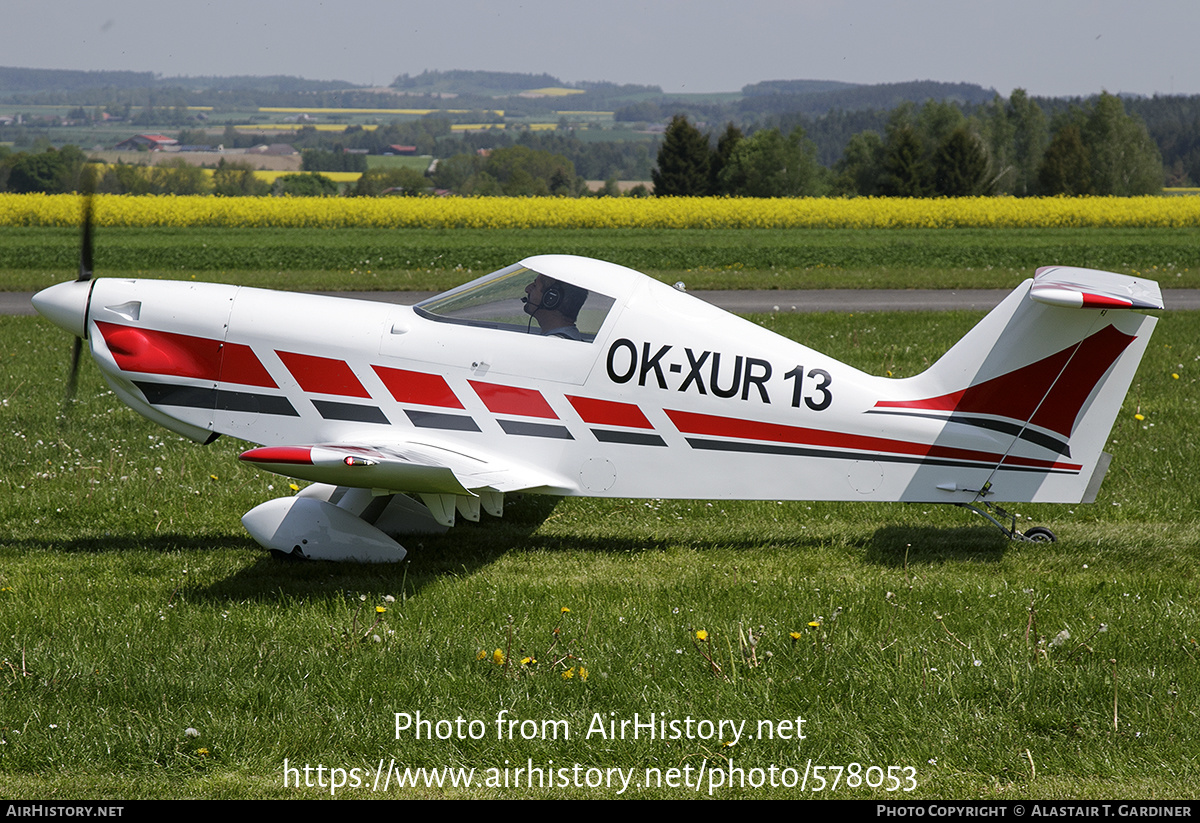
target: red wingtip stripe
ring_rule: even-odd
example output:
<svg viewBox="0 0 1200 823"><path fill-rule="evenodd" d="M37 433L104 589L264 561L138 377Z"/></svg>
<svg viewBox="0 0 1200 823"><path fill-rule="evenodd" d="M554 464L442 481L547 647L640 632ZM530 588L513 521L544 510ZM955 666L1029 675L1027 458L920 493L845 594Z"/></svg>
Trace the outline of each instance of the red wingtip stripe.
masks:
<svg viewBox="0 0 1200 823"><path fill-rule="evenodd" d="M311 447L278 446L276 447L261 447L249 450L239 455L239 459L246 462L283 464L312 465Z"/></svg>
<svg viewBox="0 0 1200 823"><path fill-rule="evenodd" d="M1082 296L1083 301L1082 306L1085 308L1130 308L1133 304L1132 300L1117 298L1104 295L1089 293L1084 292Z"/></svg>

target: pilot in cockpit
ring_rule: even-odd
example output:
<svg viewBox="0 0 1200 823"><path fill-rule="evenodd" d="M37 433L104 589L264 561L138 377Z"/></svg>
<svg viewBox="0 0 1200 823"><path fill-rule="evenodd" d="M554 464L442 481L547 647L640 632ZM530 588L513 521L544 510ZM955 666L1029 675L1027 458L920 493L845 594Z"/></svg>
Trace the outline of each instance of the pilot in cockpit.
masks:
<svg viewBox="0 0 1200 823"><path fill-rule="evenodd" d="M576 325L579 313L588 297L588 290L539 274L525 289L524 312L538 322L541 334L575 340L583 339Z"/></svg>

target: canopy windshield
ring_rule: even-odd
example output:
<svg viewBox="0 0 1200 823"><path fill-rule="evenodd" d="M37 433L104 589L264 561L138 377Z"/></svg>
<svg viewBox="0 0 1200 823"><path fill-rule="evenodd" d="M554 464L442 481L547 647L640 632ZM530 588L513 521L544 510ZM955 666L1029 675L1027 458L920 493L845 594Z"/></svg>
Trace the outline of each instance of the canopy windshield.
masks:
<svg viewBox="0 0 1200 823"><path fill-rule="evenodd" d="M413 308L419 315L433 320L538 335L544 333L527 309L527 289L540 273L521 264L515 264L418 303ZM566 281L549 279L565 286L581 298L581 302L575 322L582 340L589 343L593 340L615 302L612 298L594 291L587 291Z"/></svg>

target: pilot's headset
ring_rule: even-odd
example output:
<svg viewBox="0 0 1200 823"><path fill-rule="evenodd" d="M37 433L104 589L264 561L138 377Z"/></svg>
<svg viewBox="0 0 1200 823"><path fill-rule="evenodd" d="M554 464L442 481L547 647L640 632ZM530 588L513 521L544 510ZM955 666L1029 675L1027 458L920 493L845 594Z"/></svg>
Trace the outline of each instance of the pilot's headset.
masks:
<svg viewBox="0 0 1200 823"><path fill-rule="evenodd" d="M539 308L553 311L558 309L562 302L564 294L560 284L556 280L555 284L549 287L543 291L540 303Z"/></svg>
<svg viewBox="0 0 1200 823"><path fill-rule="evenodd" d="M557 281L544 292L542 306L550 310L556 310L573 322L575 322L589 295L587 289L562 281Z"/></svg>

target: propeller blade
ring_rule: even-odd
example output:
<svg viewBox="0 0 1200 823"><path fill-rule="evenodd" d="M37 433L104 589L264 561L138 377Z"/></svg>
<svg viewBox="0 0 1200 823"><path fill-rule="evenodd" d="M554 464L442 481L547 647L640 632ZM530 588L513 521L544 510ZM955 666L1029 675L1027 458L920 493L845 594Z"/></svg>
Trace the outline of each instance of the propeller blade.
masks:
<svg viewBox="0 0 1200 823"><path fill-rule="evenodd" d="M94 251L93 228L94 219L93 200L94 180L91 175L85 174L81 180L81 186L83 198L82 207L82 221L80 259L78 281L88 281L92 278L94 270ZM78 381L78 375L82 354L83 338L75 337L64 402L65 407L74 400ZM84 321L84 331L86 336L87 320L85 316Z"/></svg>
<svg viewBox="0 0 1200 823"><path fill-rule="evenodd" d="M94 267L93 236L93 193L90 186L84 186L82 210L82 225L80 259L79 281L89 281L93 275Z"/></svg>
<svg viewBox="0 0 1200 823"><path fill-rule="evenodd" d="M64 401L64 405L69 405L74 399L77 387L79 365L81 359L83 340L77 337L74 341L70 370L68 377Z"/></svg>

